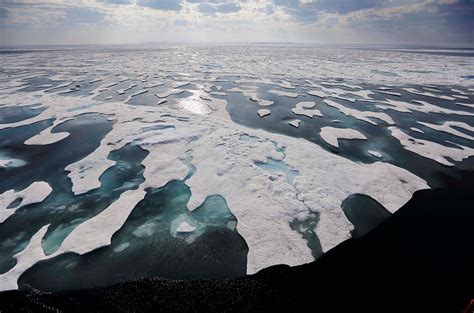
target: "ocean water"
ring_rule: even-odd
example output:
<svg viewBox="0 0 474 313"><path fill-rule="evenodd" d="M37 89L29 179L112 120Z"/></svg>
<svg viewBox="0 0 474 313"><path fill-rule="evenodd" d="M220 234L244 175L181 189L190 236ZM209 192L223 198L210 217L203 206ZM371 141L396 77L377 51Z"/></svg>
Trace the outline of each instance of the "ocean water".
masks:
<svg viewBox="0 0 474 313"><path fill-rule="evenodd" d="M167 47L158 49L127 49L107 47L67 50L9 50L0 69L0 199L3 219L0 224L0 275L18 284L0 283L0 289L25 288L54 291L105 285L140 277L192 278L234 278L277 263L296 265L313 260L342 240L363 235L385 220L418 189L440 187L463 179L463 171L474 171L474 92L472 79L473 58L465 53L411 49L343 48L292 46ZM126 192L144 193L137 201L124 202L125 222L118 226L106 220L89 234L90 238L108 233L109 244L96 246L82 253L80 240L72 251L58 252L66 239L77 231L78 227L100 218ZM33 201L40 191L21 192L36 182L46 182L52 190L42 199ZM300 102L312 102L310 110L318 110L321 114L311 117L293 112ZM367 139L350 139L343 130L355 131ZM47 230L37 243L30 239L47 224ZM267 108L271 113L263 118L256 112ZM23 266L25 271L16 274L15 269ZM299 119L298 128L289 123ZM379 167L379 176L371 170ZM362 55L366 63L357 60Z"/></svg>

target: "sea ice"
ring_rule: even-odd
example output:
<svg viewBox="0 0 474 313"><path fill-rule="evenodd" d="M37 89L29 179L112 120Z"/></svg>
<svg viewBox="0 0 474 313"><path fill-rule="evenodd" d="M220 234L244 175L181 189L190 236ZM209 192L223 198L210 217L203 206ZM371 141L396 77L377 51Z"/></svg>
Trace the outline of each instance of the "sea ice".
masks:
<svg viewBox="0 0 474 313"><path fill-rule="evenodd" d="M261 109L257 111L258 115L263 118L264 117L271 114L271 111L268 109Z"/></svg>
<svg viewBox="0 0 474 313"><path fill-rule="evenodd" d="M334 101L325 98L324 102L328 105L336 108L342 113L347 116L351 116L362 121L367 122L374 125L378 124L369 118L376 118L381 120L385 122L389 125L394 125L395 123L393 119L385 113L379 112L365 111L361 111L353 109L348 108Z"/></svg>
<svg viewBox="0 0 474 313"><path fill-rule="evenodd" d="M353 129L349 129L337 128L327 126L322 128L320 134L321 138L329 144L335 147L339 147L338 139L361 139L366 141L367 137L358 131Z"/></svg>
<svg viewBox="0 0 474 313"><path fill-rule="evenodd" d="M446 166L455 166L452 162L447 159L448 158L458 162L469 157L474 155L474 149L458 145L460 148L452 148L430 141L412 137L396 127L392 126L388 128L391 132L392 136L399 140L402 145L408 150L435 161Z"/></svg>
<svg viewBox="0 0 474 313"><path fill-rule="evenodd" d="M30 204L39 203L45 200L49 195L52 191L52 189L48 183L44 182L34 182L22 191L9 190L0 195L0 223L6 220L10 215L14 214L16 210L22 207ZM15 208L11 209L7 209L8 205L17 199L22 199L19 205Z"/></svg>
<svg viewBox="0 0 474 313"><path fill-rule="evenodd" d="M190 225L185 221L181 223L176 230L179 233L188 233L192 232L197 228L195 227Z"/></svg>
<svg viewBox="0 0 474 313"><path fill-rule="evenodd" d="M297 103L295 108L292 108L292 112L297 115L303 115L312 118L316 116L322 117L323 116L321 112L317 109L311 109L315 107L315 102L300 102L298 103Z"/></svg>
<svg viewBox="0 0 474 313"><path fill-rule="evenodd" d="M297 119L295 120L294 120L288 123L290 124L290 125L296 128L298 128L301 122L301 120Z"/></svg>

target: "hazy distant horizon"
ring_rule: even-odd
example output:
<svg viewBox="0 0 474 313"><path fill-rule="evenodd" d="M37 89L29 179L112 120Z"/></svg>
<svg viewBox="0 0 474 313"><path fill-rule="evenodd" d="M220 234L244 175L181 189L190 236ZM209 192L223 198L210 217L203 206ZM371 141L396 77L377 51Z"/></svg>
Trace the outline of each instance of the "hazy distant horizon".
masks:
<svg viewBox="0 0 474 313"><path fill-rule="evenodd" d="M467 43L463 44L421 44L399 43L324 43L314 42L310 43L306 42L247 42L244 41L240 42L157 42L139 43L93 44L59 44L26 44L6 45L0 44L0 49L23 49L69 48L99 48L103 47L116 48L134 47L139 48L150 49L164 47L184 47L188 46L192 47L201 46L209 47L218 46L290 46L315 47L330 47L353 48L366 48L389 49L437 49L460 50L474 50L474 43L470 44Z"/></svg>

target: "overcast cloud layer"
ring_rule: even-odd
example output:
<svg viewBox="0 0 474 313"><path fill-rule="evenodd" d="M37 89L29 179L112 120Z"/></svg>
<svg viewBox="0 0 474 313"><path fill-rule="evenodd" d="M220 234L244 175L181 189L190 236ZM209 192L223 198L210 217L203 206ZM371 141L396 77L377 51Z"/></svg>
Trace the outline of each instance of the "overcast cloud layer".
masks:
<svg viewBox="0 0 474 313"><path fill-rule="evenodd" d="M292 42L315 43L398 43L421 44L448 44L474 45L474 0L0 0L0 45L37 44L115 44L168 42L172 43L245 42Z"/></svg>

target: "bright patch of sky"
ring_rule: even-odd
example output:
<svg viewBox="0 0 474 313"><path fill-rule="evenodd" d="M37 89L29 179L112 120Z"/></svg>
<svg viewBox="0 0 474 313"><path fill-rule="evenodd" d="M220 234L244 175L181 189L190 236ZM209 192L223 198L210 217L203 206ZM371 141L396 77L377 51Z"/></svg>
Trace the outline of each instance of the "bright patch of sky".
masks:
<svg viewBox="0 0 474 313"><path fill-rule="evenodd" d="M176 43L264 42L321 43L390 43L463 45L474 46L474 0L0 0L0 45L95 44L117 44Z"/></svg>

